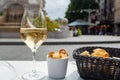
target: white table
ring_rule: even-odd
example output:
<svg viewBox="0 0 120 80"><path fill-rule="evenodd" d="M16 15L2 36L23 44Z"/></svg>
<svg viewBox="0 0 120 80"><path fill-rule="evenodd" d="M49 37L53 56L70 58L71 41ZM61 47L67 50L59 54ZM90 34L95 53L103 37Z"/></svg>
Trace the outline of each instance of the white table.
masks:
<svg viewBox="0 0 120 80"><path fill-rule="evenodd" d="M33 69L33 65L31 64L34 64L30 61L7 61L13 66L14 66L15 69L17 73L17 77L21 77L24 73L29 72ZM83 80L82 77L81 79L77 71L77 66L76 68L75 62L71 61L73 62L70 62L68 63L67 74L65 79L61 79L64 80ZM56 80L54 79L50 79L48 76L48 74L47 71L48 73L47 68L47 62L45 61L39 61L37 64L37 69L42 72L46 74L46 77L43 79L41 80ZM22 79L18 79L16 80L20 80Z"/></svg>

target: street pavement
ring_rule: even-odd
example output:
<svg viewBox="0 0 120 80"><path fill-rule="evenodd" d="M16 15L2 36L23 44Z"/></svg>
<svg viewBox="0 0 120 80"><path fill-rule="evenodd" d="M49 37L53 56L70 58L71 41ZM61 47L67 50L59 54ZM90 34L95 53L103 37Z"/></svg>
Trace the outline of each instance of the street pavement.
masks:
<svg viewBox="0 0 120 80"><path fill-rule="evenodd" d="M53 38L55 39L50 38L46 40L44 44L38 48L37 52L36 57L37 60L44 61L46 60L46 56L49 52L53 51L57 51L62 48L66 49L69 55L69 60L74 60L72 56L72 54L73 50L81 47L92 46L96 46L109 47L120 48L120 37L118 36L103 36L87 35L82 35L84 36L74 37L61 39L57 39ZM0 58L3 60L32 60L32 53L30 49L19 39L0 39Z"/></svg>

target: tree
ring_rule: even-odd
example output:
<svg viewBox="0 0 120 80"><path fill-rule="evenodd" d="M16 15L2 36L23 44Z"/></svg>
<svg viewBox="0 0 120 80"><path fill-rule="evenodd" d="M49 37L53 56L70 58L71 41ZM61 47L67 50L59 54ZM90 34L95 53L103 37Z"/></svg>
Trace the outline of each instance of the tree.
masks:
<svg viewBox="0 0 120 80"><path fill-rule="evenodd" d="M81 12L83 8L84 9L90 9L88 8L93 9L98 9L99 8L99 4L95 1L97 0L69 0L71 1L66 12L66 16L65 16L69 21L70 22L75 21L73 20L80 19L87 20L88 18L88 13L83 11L84 12Z"/></svg>

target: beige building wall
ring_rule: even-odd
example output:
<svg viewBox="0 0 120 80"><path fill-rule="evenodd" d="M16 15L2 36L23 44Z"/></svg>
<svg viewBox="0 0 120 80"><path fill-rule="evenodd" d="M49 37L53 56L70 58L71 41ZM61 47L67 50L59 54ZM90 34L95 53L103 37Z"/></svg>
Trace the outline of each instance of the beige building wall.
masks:
<svg viewBox="0 0 120 80"><path fill-rule="evenodd" d="M24 10L27 9L31 9L35 11L36 12L38 12L40 5L39 6L40 2L38 2L34 0L0 0L0 10L3 11L3 15L0 16L0 38L19 38L20 36L19 29L20 31L19 27L20 29L20 24L22 19L23 13L24 15ZM44 10L45 4L45 0L38 0L40 1L44 1L42 2L41 3L42 9Z"/></svg>
<svg viewBox="0 0 120 80"><path fill-rule="evenodd" d="M114 21L115 23L119 23L120 21L120 0L115 0L115 1L114 5L115 3L114 7L115 5L114 10Z"/></svg>
<svg viewBox="0 0 120 80"><path fill-rule="evenodd" d="M120 35L120 24L119 26L120 22L120 0L114 0L114 24L115 22L114 26L115 30L114 29L115 35Z"/></svg>
<svg viewBox="0 0 120 80"><path fill-rule="evenodd" d="M5 16L5 21L6 23L9 22L7 23L12 22L13 23L14 22L18 22L16 23L20 22L25 9L30 9L38 13L40 7L41 5L41 7L44 11L45 5L45 0L2 0L1 2L0 0L1 5L0 3L0 7L3 12Z"/></svg>

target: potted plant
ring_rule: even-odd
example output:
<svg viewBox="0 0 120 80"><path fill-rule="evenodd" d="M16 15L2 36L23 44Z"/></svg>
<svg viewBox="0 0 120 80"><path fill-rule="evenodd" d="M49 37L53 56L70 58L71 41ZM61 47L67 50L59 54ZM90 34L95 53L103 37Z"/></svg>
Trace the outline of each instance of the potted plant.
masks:
<svg viewBox="0 0 120 80"><path fill-rule="evenodd" d="M56 33L59 29L59 25L60 26L58 22L50 19L49 17L46 17L46 20L48 32L48 38L55 38L55 31Z"/></svg>
<svg viewBox="0 0 120 80"><path fill-rule="evenodd" d="M59 28L59 23L50 19L49 17L46 17L47 28L49 32L53 32L58 30Z"/></svg>

